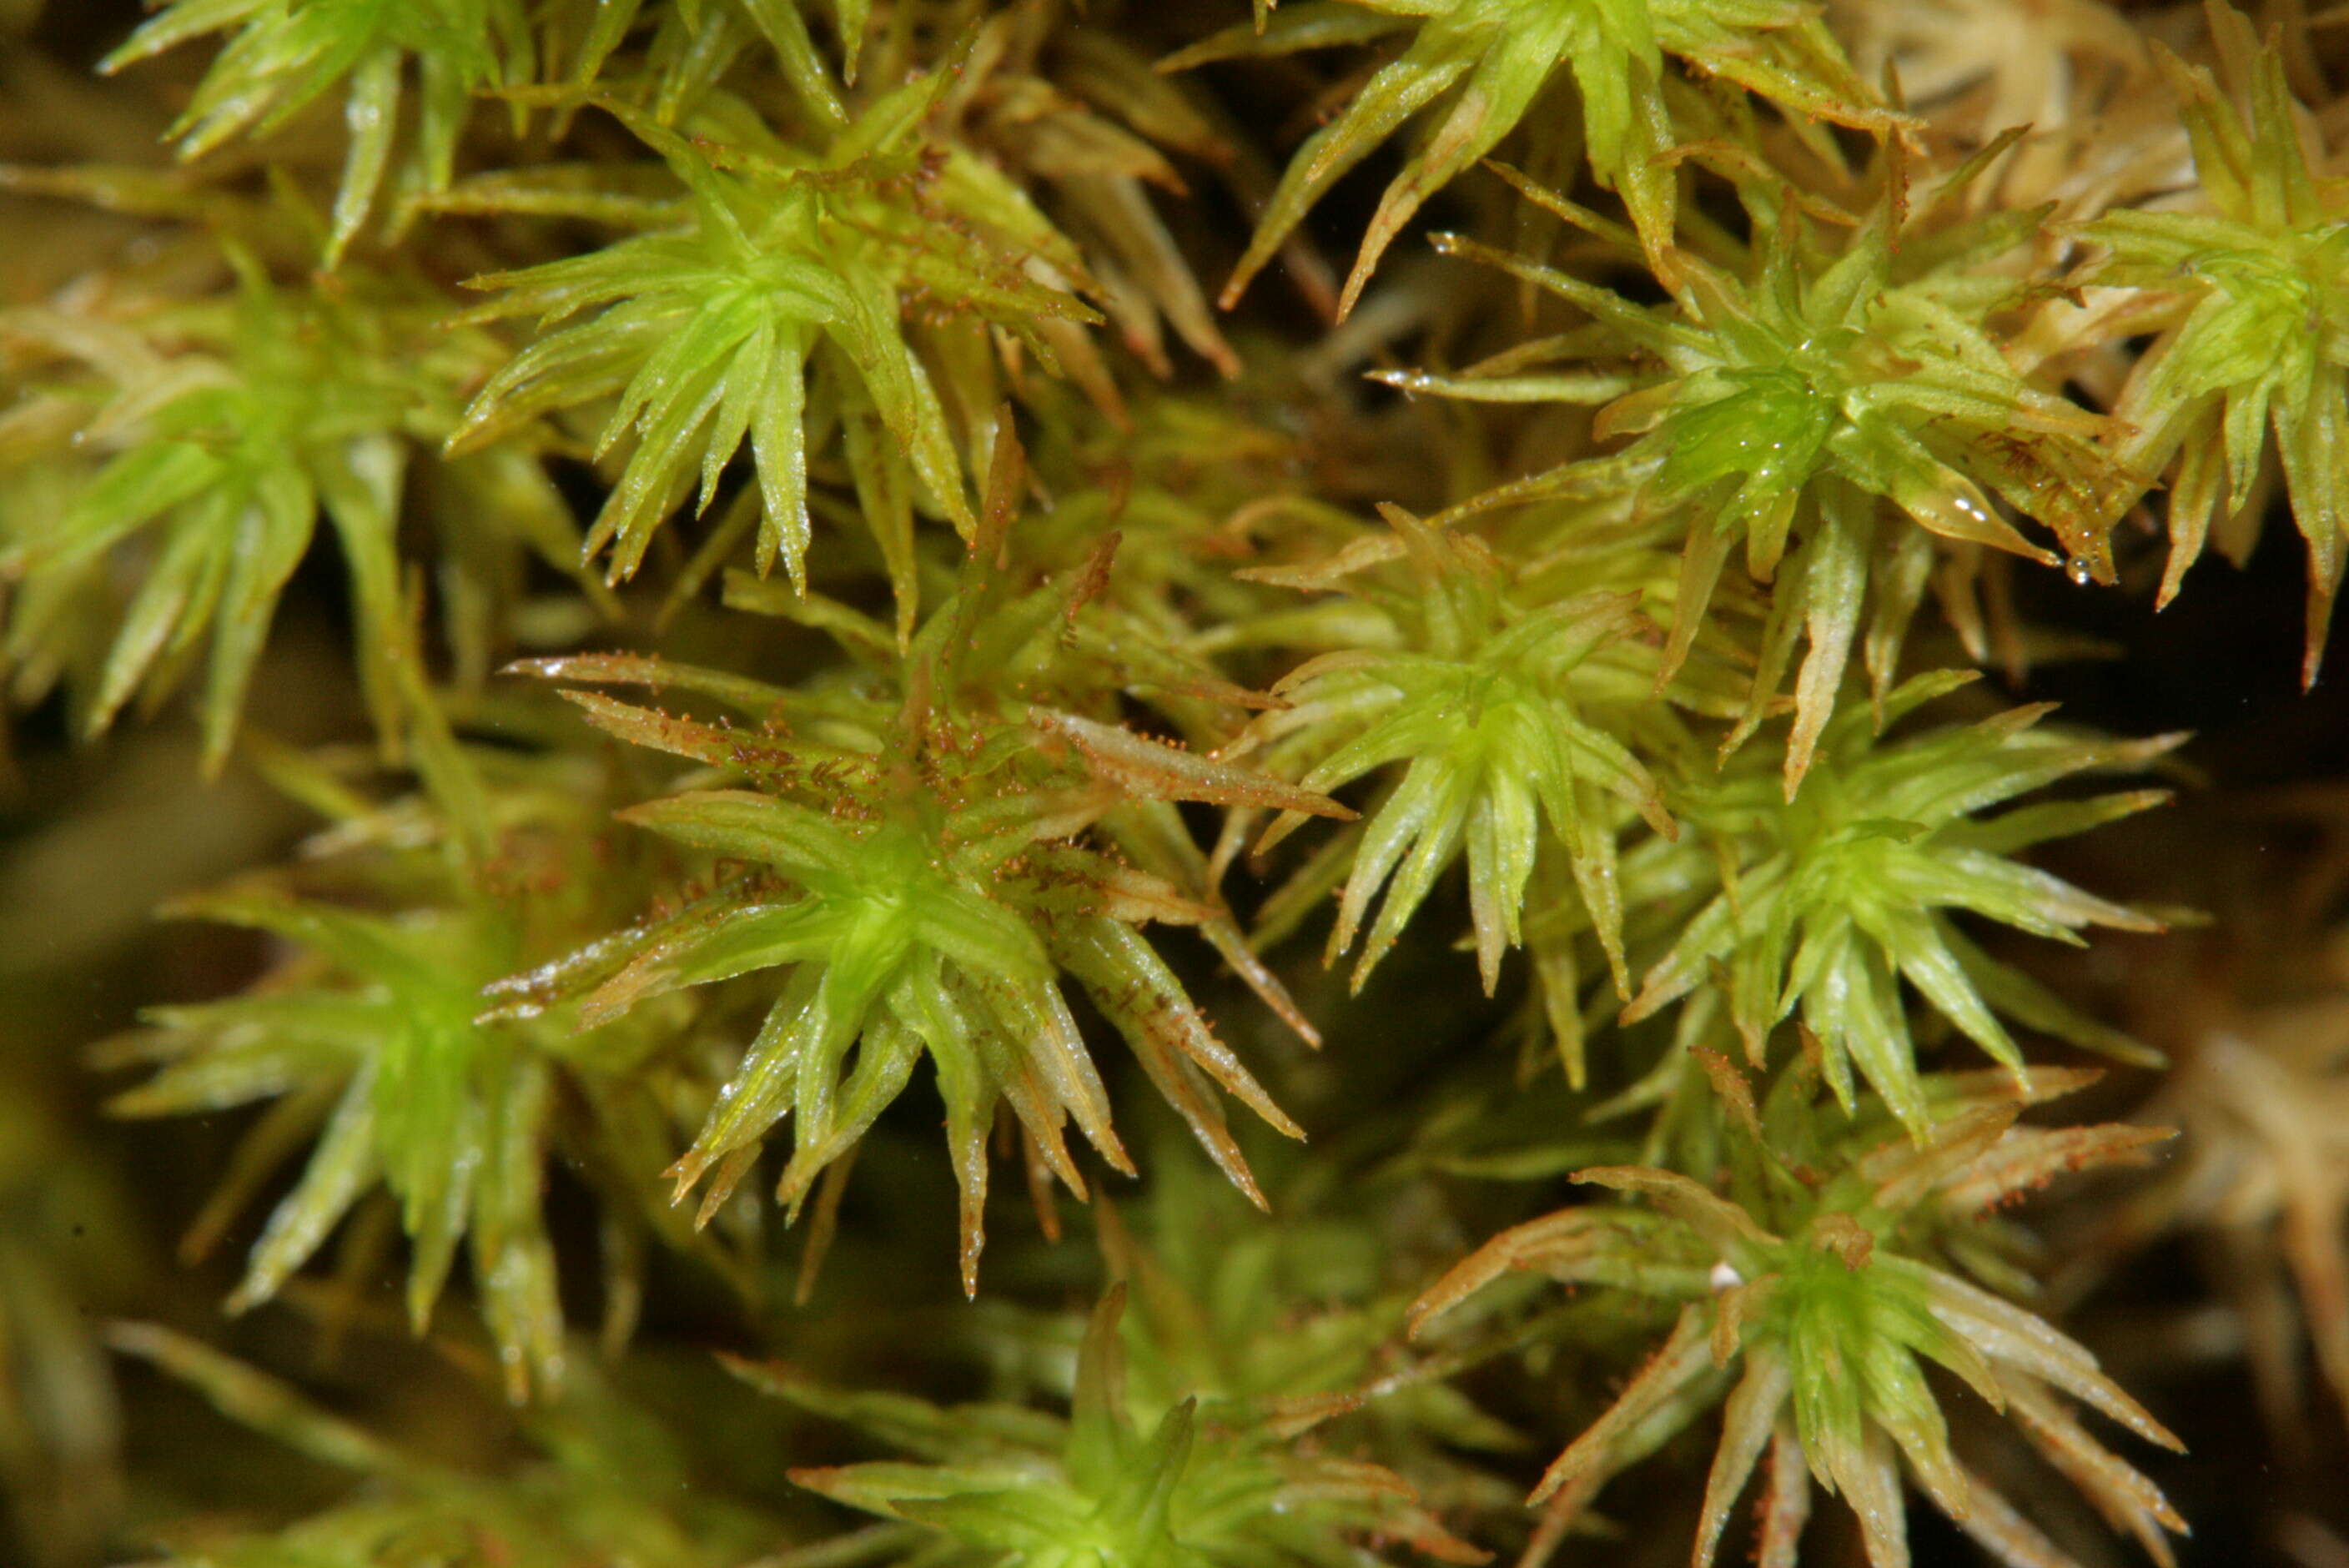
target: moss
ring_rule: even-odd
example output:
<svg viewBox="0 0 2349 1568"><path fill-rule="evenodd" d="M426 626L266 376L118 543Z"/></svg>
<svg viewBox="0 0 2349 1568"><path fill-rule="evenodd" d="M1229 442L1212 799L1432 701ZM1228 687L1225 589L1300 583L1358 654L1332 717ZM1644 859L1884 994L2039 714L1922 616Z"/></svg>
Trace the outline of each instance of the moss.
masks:
<svg viewBox="0 0 2349 1568"><path fill-rule="evenodd" d="M2306 540L2303 682L2313 684L2340 564L2344 339L2337 30L2072 0L2027 66L2010 61L2023 0L1299 0L1258 6L1033 0L170 0L152 14L0 5L0 201L31 243L0 268L0 658L25 810L9 972L97 987L107 1038L0 990L0 1470L22 1553L50 1567L146 1555L194 1563L1347 1565L1681 1550L1711 1562L1759 1470L1758 1561L1837 1560L1810 1482L1845 1499L1871 1568L1909 1563L1908 1489L2009 1564L2104 1561L2095 1529L2009 1479L2029 1449L2163 1563L2209 1488L2168 1460L2109 1452L2071 1408L2245 1465L2263 1440L2178 1398L2183 1341L2104 1366L2091 1287L2178 1233L2220 1236L2248 1262L2223 1290L2276 1443L2312 1450L2301 1349L2344 1392L2340 970L2328 743L2283 747L2298 880L2282 894L2228 833L2233 762L2167 717L2177 621L2112 649L2095 623L2197 596L2205 540L2241 562L2274 510ZM222 813L241 863L159 894L168 927L44 960L41 925L150 887L193 810ZM93 1291L43 1188L50 1157L185 1242ZM2003 1212L2061 1177L2165 1157L2137 1104L2185 1129L2172 1171L2061 1182L2057 1224ZM2059 720L2043 699L2095 656L2107 700ZM2271 675L2230 653L2205 672L2233 696Z"/></svg>

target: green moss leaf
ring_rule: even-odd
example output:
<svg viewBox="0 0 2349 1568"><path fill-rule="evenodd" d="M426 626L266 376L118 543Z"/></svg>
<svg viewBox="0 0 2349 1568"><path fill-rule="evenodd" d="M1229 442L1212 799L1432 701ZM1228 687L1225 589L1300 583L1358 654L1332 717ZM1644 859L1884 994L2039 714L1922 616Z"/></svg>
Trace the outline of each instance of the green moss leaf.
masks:
<svg viewBox="0 0 2349 1568"><path fill-rule="evenodd" d="M533 315L548 332L496 373L476 397L449 445L460 452L505 438L546 412L617 397L597 443L599 454L626 441L629 454L587 540L590 553L609 549L613 581L633 576L657 528L689 490L706 508L726 465L747 442L755 459L761 507L757 553L762 573L780 558L795 585L803 585L811 537L806 427L812 408L839 420L869 404L929 509L968 533L975 524L960 455L932 377L902 321L912 299L1022 335L1043 321L1092 321L1093 314L1069 292L1035 282L1021 266L1029 253L1061 258L1063 278L1082 271L1018 191L971 161L926 144L918 125L946 77L919 78L874 104L816 157L745 129L746 143L711 150L630 114L626 123L662 155L690 193L686 223L564 259L474 281L500 296L473 314L480 320ZM888 551L886 508L868 494L868 518Z"/></svg>
<svg viewBox="0 0 2349 1568"><path fill-rule="evenodd" d="M1622 196L1644 242L1660 254L1670 247L1677 191L1667 157L1675 135L1663 82L1669 57L1768 97L1802 114L1877 128L1893 123L1850 73L1830 36L1799 7L1769 0L1363 0L1362 7L1302 4L1283 7L1261 31L1235 27L1161 62L1168 69L1226 57L1364 41L1417 25L1403 52L1371 76L1341 114L1306 140L1285 172L1223 297L1227 308L1325 192L1406 120L1434 107L1442 115L1385 191L1340 299L1340 315L1352 307L1383 252L1428 198L1485 156L1526 117L1553 81L1570 76L1579 99L1588 156L1599 181Z"/></svg>
<svg viewBox="0 0 2349 1568"><path fill-rule="evenodd" d="M1736 1165L1747 1177L1727 1199L1674 1171L1630 1166L1584 1170L1575 1180L1646 1198L1651 1207L1580 1206L1503 1232L1433 1286L1416 1308L1423 1324L1516 1271L1683 1303L1670 1337L1617 1398L1551 1465L1529 1500L1571 1517L1610 1479L1717 1402L1723 1414L1693 1561L1713 1563L1730 1511L1765 1450L1774 1452L1763 1507L1764 1551L1790 1562L1814 1478L1853 1507L1874 1568L1909 1561L1901 1497L1903 1470L1956 1523L2010 1562L2044 1557L2045 1539L1952 1453L1942 1408L1923 1370L1937 1364L2015 1422L2044 1456L2160 1558L2183 1522L2150 1482L2097 1443L2063 1402L2079 1398L2141 1438L2175 1449L2178 1440L2100 1370L2090 1354L2037 1317L1920 1255L1961 1217L1950 1202L1979 1170L2002 1165L1989 1191L2075 1167L2084 1152L2013 1126L2025 1095L1946 1084L1938 1097L1951 1116L1935 1145L1918 1150L1900 1141L1872 1150L1858 1132L1818 1142L1806 1076L1791 1074L1773 1095L1768 1130L1745 1098ZM2127 1160L2145 1144L2135 1130L2111 1130L2103 1155ZM1806 1133L1786 1136L1789 1112Z"/></svg>
<svg viewBox="0 0 2349 1568"><path fill-rule="evenodd" d="M402 198L439 193L449 187L457 146L476 92L528 80L535 56L530 24L522 0L172 0L100 64L112 72L211 34L232 33L171 131L185 159L200 157L240 135L270 135L335 87L344 83L349 140L326 253L331 266L362 229L377 203L388 170ZM410 140L399 146L404 99L414 126Z"/></svg>
<svg viewBox="0 0 2349 1568"><path fill-rule="evenodd" d="M1986 810L2083 771L2141 766L2175 744L2178 737L2122 743L2040 728L2046 709L2020 709L1971 725L1878 741L1862 714L1842 716L1828 726L1811 779L1791 803L1775 789L1763 762L1736 764L1717 782L1692 789L1681 810L1692 826L1684 876L1703 883L1699 856L1713 862L1715 892L1649 968L1624 1019L1636 1022L1725 974L1733 1017L1757 1060L1768 1032L1791 1014L1817 1039L1828 1081L1845 1105L1853 1102L1853 1066L1920 1139L1930 1126L1902 994L1902 982L1998 1061L2020 1071L2023 1057L1998 1016L2002 1012L2091 1046L2108 1045L2111 1033L2045 1003L2053 999L1975 948L1950 918L1958 911L2055 940L2076 942L2087 926L2159 930L2154 918L2085 892L2001 852L2045 830L2088 824L2152 803L2138 791L2064 819L2027 807L2010 832ZM1947 676L1917 678L1895 692L1886 707L1895 718L1956 683Z"/></svg>

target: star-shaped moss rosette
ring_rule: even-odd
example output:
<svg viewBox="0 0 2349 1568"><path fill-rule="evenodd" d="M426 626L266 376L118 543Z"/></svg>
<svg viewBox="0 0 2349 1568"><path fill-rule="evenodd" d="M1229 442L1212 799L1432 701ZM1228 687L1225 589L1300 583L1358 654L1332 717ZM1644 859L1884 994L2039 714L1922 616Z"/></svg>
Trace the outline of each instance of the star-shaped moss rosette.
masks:
<svg viewBox="0 0 2349 1568"><path fill-rule="evenodd" d="M1878 106L1807 7L1780 0L1361 0L1361 4L1308 3L1286 5L1257 26L1237 26L1170 57L1160 68L1176 69L1225 58L1372 42L1414 28L1402 54L1375 72L1338 117L1314 133L1296 153L1222 295L1228 308L1321 196L1406 120L1433 106L1442 115L1382 194L1340 298L1340 315L1350 310L1384 251L1427 199L1494 150L1554 85L1570 76L1579 99L1586 153L1599 182L1620 194L1649 252L1660 259L1671 253L1677 196L1668 58L1697 75L1732 82L1803 117L1881 131L1899 122Z"/></svg>
<svg viewBox="0 0 2349 1568"><path fill-rule="evenodd" d="M460 137L477 93L526 82L534 70L535 49L528 10L522 0L171 0L100 64L100 70L114 71L212 34L231 33L171 131L182 159L199 158L238 136L268 137L340 83L350 135L326 253L331 266L368 221L388 174L399 202L448 189ZM402 124L413 124L403 145Z"/></svg>
<svg viewBox="0 0 2349 1568"><path fill-rule="evenodd" d="M904 1395L833 1391L786 1367L733 1364L751 1384L813 1412L862 1429L916 1459L792 1470L799 1484L854 1509L921 1527L901 1544L899 1561L1023 1568L1346 1568L1390 1561L1365 1549L1366 1538L1405 1544L1418 1556L1457 1564L1483 1563L1488 1555L1453 1536L1423 1508L1404 1479L1376 1464L1311 1454L1254 1419L1226 1425L1221 1408L1190 1397L1161 1411L1137 1410L1128 1398L1118 1326L1125 1291L1114 1286L1093 1315L1081 1348L1071 1414L1063 1418L1016 1406L940 1407Z"/></svg>
<svg viewBox="0 0 2349 1568"><path fill-rule="evenodd" d="M456 424L459 386L485 373L496 349L482 334L441 329L446 301L409 280L347 270L327 281L282 285L252 256L232 246L233 294L159 309L34 307L0 315L0 339L43 363L12 414L18 439L67 464L88 462L61 508L12 524L0 570L16 586L6 611L5 658L21 669L77 615L111 620L108 649L82 712L86 730L102 732L134 698L160 705L201 658L206 668L198 708L207 772L224 762L281 595L313 544L321 516L331 527L348 580L359 675L380 733L390 742L414 727L440 726L419 669L395 539L410 470ZM489 459L434 474L455 503L502 496L490 521L471 520L466 552L480 562L516 548L562 562L576 535L544 484ZM108 583L125 577L137 584L119 608ZM450 586L469 581L469 568L455 564Z"/></svg>
<svg viewBox="0 0 2349 1568"><path fill-rule="evenodd" d="M1086 1189L1062 1132L1070 1119L1115 1169L1133 1168L1111 1125L1107 1097L1060 987L1065 972L1128 1039L1150 1076L1237 1182L1254 1188L1206 1085L1211 1078L1284 1132L1298 1133L1209 1026L1138 928L1151 920L1196 923L1218 913L1081 841L1119 796L1046 756L1086 751L1108 758L1119 788L1156 787L1168 798L1251 803L1311 802L1312 797L1131 735L1070 717L1054 728L970 728L938 719L895 736L884 754L725 723L709 724L583 695L589 719L614 735L743 776L757 788L695 790L628 809L622 819L749 869L681 911L595 944L573 965L516 980L508 989L533 995L545 985L583 995L582 1016L591 1023L616 1016L657 995L774 967L788 971L782 992L693 1146L672 1172L680 1192L713 1176L701 1212L709 1217L749 1170L769 1129L790 1116L795 1142L778 1195L795 1210L817 1175L853 1147L926 1055L936 1064L962 1205L963 1275L974 1290L987 1176L986 1140L1006 1102L1050 1171L1081 1196ZM671 666L649 672L667 690L692 690L693 672Z"/></svg>
<svg viewBox="0 0 2349 1568"><path fill-rule="evenodd" d="M1917 1147L1900 1137L1873 1151L1839 1138L1840 1158L1799 1164L1780 1140L1814 1112L1810 1082L1790 1078L1793 1095L1773 1094L1769 1125L1725 1063L1722 1075L1739 1146L1727 1196L1668 1169L1619 1166L1583 1170L1574 1180L1647 1200L1575 1206L1500 1233L1432 1287L1413 1310L1421 1326L1516 1271L1630 1293L1679 1309L1671 1335L1614 1401L1549 1467L1532 1496L1553 1538L1613 1479L1719 1402L1723 1429L1708 1478L1693 1563L1709 1568L1733 1508L1765 1449L1772 1455L1759 1511L1755 1560L1770 1568L1792 1568L1814 1480L1853 1507L1872 1568L1901 1568L1909 1562L1902 1498L1903 1468L1944 1514L2013 1568L2072 1563L1951 1450L1940 1402L1924 1377L1927 1364L1940 1365L2002 1413L2119 1529L2135 1535L2158 1563L2171 1562L2165 1532L2186 1527L2153 1484L2091 1436L2065 1398L2085 1403L2142 1439L2176 1449L2178 1440L2100 1370L2093 1356L2040 1318L1932 1261L1930 1243L1963 1217L2088 1163L2133 1159L2161 1133L2117 1126L2033 1135L2013 1125L2023 1102L2043 1096L2027 1083L2001 1100L1980 1086L1942 1100L1951 1114L1934 1142Z"/></svg>
<svg viewBox="0 0 2349 1568"><path fill-rule="evenodd" d="M462 1246L511 1397L554 1391L564 1378L566 1350L555 1253L543 1212L543 1170L556 1145L563 1102L591 1109L585 1138L605 1160L645 1155L640 1122L663 1119L646 1099L667 1017L586 1029L561 1012L530 1018L484 1018L483 987L505 974L564 951L597 920L596 836L570 779L544 771L491 792L498 853L481 882L452 875L431 841L450 835L428 810L355 817L336 830L342 841L387 840L349 868L327 861L179 901L168 913L263 932L284 944L286 956L246 993L220 1001L150 1009L142 1028L107 1047L111 1063L152 1065L153 1076L109 1102L114 1115L196 1115L266 1103L183 1245L199 1256L304 1145L315 1141L300 1176L271 1212L229 1305L242 1312L274 1299L378 1188L389 1196L410 1247L405 1301L413 1330L425 1332Z"/></svg>
<svg viewBox="0 0 2349 1568"><path fill-rule="evenodd" d="M903 646L881 621L818 592L801 593L739 570L727 573L724 599L729 607L792 619L833 636L855 673L794 694L746 686L727 699L748 717L761 717L786 701L871 753L888 748L901 710L868 696L874 691L910 696L907 672L918 669L926 702L990 724L1029 727L1072 748L1095 776L1123 795L1095 821L1091 831L1129 866L1172 886L1192 907L1200 934L1299 1037L1317 1045L1320 1037L1242 932L1218 889L1221 868L1202 852L1156 776L1177 754L1154 742L1129 748L1124 705L1143 702L1192 753L1212 753L1239 716L1264 706L1260 696L1223 679L1213 665L1186 647L1194 639L1185 619L1149 589L1149 576L1170 551L1131 570L1123 531L1105 527L1100 498L1087 490L1061 494L1050 513L1021 516L1029 473L1008 412L999 417L978 532L947 594ZM606 662L570 660L542 668L583 679L650 680L648 674ZM1208 766L1195 770L1200 780L1243 777ZM1049 572L1029 563L1031 552L1058 565ZM1016 525L1020 550L1004 548Z"/></svg>
<svg viewBox="0 0 2349 1568"><path fill-rule="evenodd" d="M1180 800L1350 816L1318 793L1135 732L1112 720L1115 685L1054 690L1052 665L1026 662L1037 636L1082 605L1050 585L990 615L991 592L1010 575L1005 546L1024 468L1005 422L991 465L990 498L958 592L937 608L901 656L879 629L824 612L876 661L873 677L796 692L691 666L618 655L549 661L529 667L544 676L698 695L742 716L706 722L585 693L568 693L606 733L702 764L746 788L698 789L628 809L621 819L723 860L733 872L684 907L498 987L525 1006L575 996L591 1025L662 995L773 968L786 971L782 991L691 1148L671 1171L680 1195L710 1176L700 1214L710 1217L750 1168L770 1129L789 1116L794 1139L778 1195L795 1213L817 1176L852 1149L926 1055L936 1066L960 1200L962 1278L975 1292L988 1170L985 1142L1007 1103L1041 1166L1081 1197L1087 1189L1064 1140L1070 1120L1113 1168L1131 1173L1100 1078L1061 988L1065 974L1124 1037L1155 1086L1237 1185L1262 1202L1210 1086L1219 1085L1283 1132L1302 1136L1225 1045L1139 928L1153 921L1227 926L1229 914L1122 854L1173 820L1120 814ZM1050 705L1055 695L1089 706L1111 698L1102 718Z"/></svg>
<svg viewBox="0 0 2349 1568"><path fill-rule="evenodd" d="M1715 782L1689 784L1674 799L1685 828L1678 876L1643 867L1654 886L1714 890L1649 965L1623 1021L1637 1022L1721 978L1749 1056L1759 1062L1772 1029L1795 1016L1823 1053L1826 1079L1844 1106L1854 1103L1853 1067L1919 1139L1930 1130L1901 982L1996 1060L2019 1073L2023 1057L2001 1016L2088 1047L2143 1061L2145 1048L2074 1012L2035 982L1980 949L1951 917L1960 912L2075 945L2089 926L2158 932L2157 918L2087 892L2011 857L2018 851L2162 803L2165 791L2139 790L2024 805L1986 818L1987 810L2081 773L2140 769L2179 743L2180 736L2123 742L2041 726L2051 709L2039 706L1888 740L1877 738L1864 711L1842 714L1828 726L1809 782L1791 803L1776 787L1775 757L1740 758ZM1884 703L1889 723L1971 681L1971 674L1942 673L1905 682Z"/></svg>
<svg viewBox="0 0 2349 1568"><path fill-rule="evenodd" d="M1277 705L1255 720L1232 749L1322 793L1399 762L1409 763L1398 783L1373 807L1351 850L1328 959L1350 947L1374 900L1384 893L1352 976L1357 989L1392 945L1446 868L1464 852L1479 966L1488 993L1496 983L1503 950L1521 941L1521 910L1538 851L1547 840L1559 845L1626 994L1615 871L1617 834L1636 816L1660 834L1674 831L1654 780L1616 731L1625 706L1651 684L1643 671L1630 682L1598 655L1640 626L1636 593L1590 593L1529 609L1510 603L1499 562L1474 537L1433 527L1388 505L1389 535L1367 535L1317 566L1254 571L1259 580L1347 593L1389 615L1393 645L1350 648L1310 658L1270 688ZM1261 853L1304 821L1293 811L1278 818L1257 843ZM1373 570L1394 565L1401 589Z"/></svg>
<svg viewBox="0 0 2349 1568"><path fill-rule="evenodd" d="M808 500L811 421L843 428L863 507L909 627L915 603L912 498L968 535L975 524L956 434L906 317L918 315L978 325L1053 364L1042 327L1098 319L1070 289L1036 279L1081 280L1081 262L1010 181L976 159L929 140L923 123L949 78L941 72L911 81L872 104L815 153L781 141L740 105L674 132L628 110L615 110L637 137L659 152L688 193L676 222L575 256L472 281L499 296L470 315L475 322L535 316L544 335L489 378L448 444L457 453L509 439L553 412L618 398L595 445L598 458L626 442L629 452L587 538L590 554L608 549L614 582L633 576L662 521L691 492L706 509L728 464L747 441L757 469L759 570L781 561L794 584L803 584L812 529ZM992 396L965 414L978 454L985 453ZM992 355L986 332L959 346ZM874 424L859 462L860 420Z"/></svg>
<svg viewBox="0 0 2349 1568"><path fill-rule="evenodd" d="M1749 164L1728 162L1753 224L1752 243L1727 262L1684 256L1669 305L1646 308L1568 273L1453 236L1436 236L1440 251L1489 263L1565 301L1590 318L1587 329L1537 341L1454 376L1384 372L1376 377L1405 390L1474 400L1601 403L1594 434L1637 438L1619 452L1578 459L1490 491L1444 517L1547 499L1634 492L1640 509L1682 519L1687 544L1661 678L1670 679L1695 642L1724 563L1742 542L1749 574L1775 586L1747 717L1730 738L1741 743L1769 710L1798 639L1810 645L1795 683L1795 730L1785 756L1787 792L1797 788L1835 702L1876 576L1913 574L1909 592L1878 583L1876 641L1897 643L1930 562L1883 527L1888 514L1903 515L1941 540L2057 562L1996 512L1990 493L2053 529L2080 572L2111 579L2106 532L2130 485L2096 444L2108 421L2024 381L1984 324L2023 295L2024 282L1992 265L2014 253L2044 214L2001 212L1971 221L1950 210L1989 156L1975 159L1912 200L1904 156L1889 154L1872 205L1856 219L1831 211ZM1535 203L1588 224L1573 204L1518 177L1514 182ZM1870 673L1889 679L1890 662L1871 650Z"/></svg>
<svg viewBox="0 0 2349 1568"><path fill-rule="evenodd" d="M2137 364L2113 411L2127 431L2115 451L2132 469L2168 473L2170 553L2158 602L2168 603L2215 531L2222 550L2240 562L2250 554L2267 508L2261 471L2271 441L2309 559L2304 682L2315 680L2349 536L2349 448L2341 408L2349 396L2349 184L2329 173L2286 84L2283 60L2274 47L2260 47L2248 19L2222 5L2209 10L2221 75L2182 62L2155 44L2156 58L2179 101L2193 150L2199 201L2186 210L2109 211L2082 232L2106 253L2077 274L2079 284L2140 291L2147 307L2129 312L2116 331L2159 334Z"/></svg>

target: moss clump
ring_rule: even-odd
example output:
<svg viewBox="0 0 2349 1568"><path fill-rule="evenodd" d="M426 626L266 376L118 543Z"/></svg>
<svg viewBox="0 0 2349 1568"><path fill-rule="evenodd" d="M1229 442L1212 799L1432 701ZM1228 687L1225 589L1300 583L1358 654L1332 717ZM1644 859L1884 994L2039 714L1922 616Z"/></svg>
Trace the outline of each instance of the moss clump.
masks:
<svg viewBox="0 0 2349 1568"><path fill-rule="evenodd" d="M0 637L13 826L0 908L0 1558L254 1564L560 1563L1285 1568L1679 1553L1906 1568L1908 1491L2017 1568L2105 1560L2116 1535L2168 1564L2188 1526L2257 1500L2314 1562L2322 1491L2241 1479L2269 1449L2322 1474L2349 1424L2311 1418L2303 1358L2345 1393L2340 1006L2336 719L2317 676L2344 538L2344 32L2266 10L1992 0L165 0L152 9L0 4ZM2244 1348L2265 1431L2240 1431L2179 1371L2220 1340ZM2193 1336L2108 1336L2107 1306L2187 1299ZM2225 1291L2161 1277L2176 1234L2220 1250ZM2274 511L2306 540L2304 583L2250 552ZM114 1211L102 1268L60 1204ZM2014 1479L2044 1460L2087 1507ZM2189 573L2210 540L2251 575Z"/></svg>

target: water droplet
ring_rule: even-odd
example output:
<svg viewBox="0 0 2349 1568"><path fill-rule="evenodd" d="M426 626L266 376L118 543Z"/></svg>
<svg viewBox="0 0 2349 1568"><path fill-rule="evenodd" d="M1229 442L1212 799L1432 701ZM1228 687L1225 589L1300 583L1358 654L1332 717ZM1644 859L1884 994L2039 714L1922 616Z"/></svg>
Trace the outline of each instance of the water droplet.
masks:
<svg viewBox="0 0 2349 1568"><path fill-rule="evenodd" d="M2092 569L2086 560L2075 556L2068 558L2065 568L2066 575L2075 585L2086 586L2092 579Z"/></svg>

